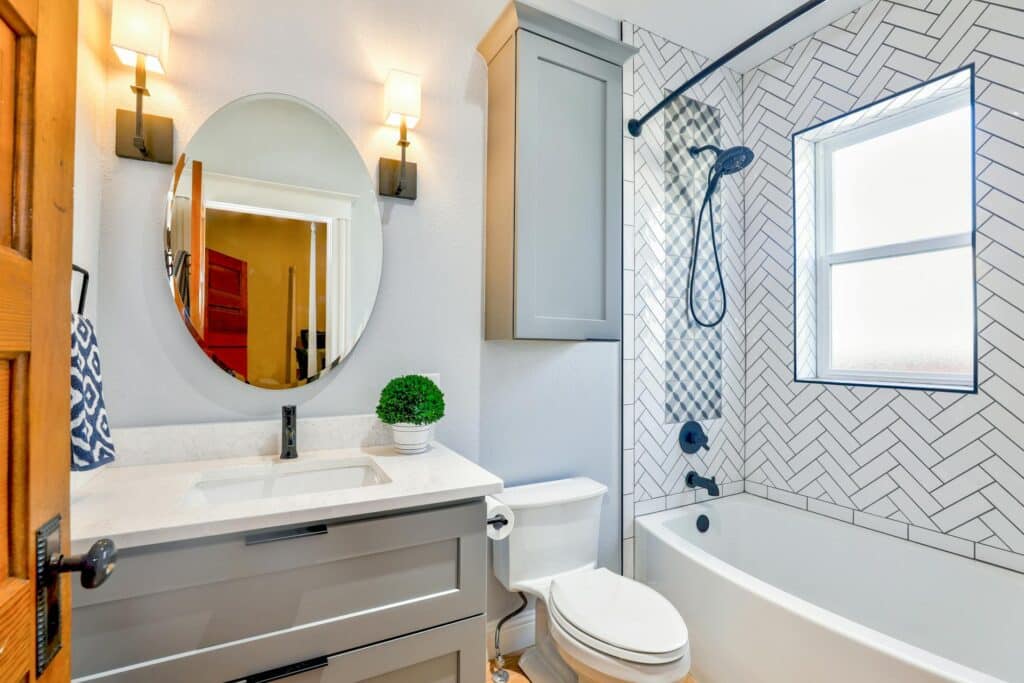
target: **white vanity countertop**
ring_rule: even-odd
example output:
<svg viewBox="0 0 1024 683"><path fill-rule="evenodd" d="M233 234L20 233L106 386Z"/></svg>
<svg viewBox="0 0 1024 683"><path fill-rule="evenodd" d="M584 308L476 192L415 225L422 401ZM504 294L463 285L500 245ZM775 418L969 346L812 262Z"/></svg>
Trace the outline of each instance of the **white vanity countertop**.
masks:
<svg viewBox="0 0 1024 683"><path fill-rule="evenodd" d="M435 442L428 452L416 455L397 455L391 447L356 448L302 452L297 460L283 461L274 456L254 456L134 466L110 466L102 468L71 494L71 552L83 552L98 538L111 538L120 549L280 526L366 515L482 497L502 490L502 480L442 445ZM333 463L358 465L372 461L390 481L366 486L228 502L212 503L196 493L195 484L206 479L229 479L237 473L260 471L286 473L320 469Z"/></svg>

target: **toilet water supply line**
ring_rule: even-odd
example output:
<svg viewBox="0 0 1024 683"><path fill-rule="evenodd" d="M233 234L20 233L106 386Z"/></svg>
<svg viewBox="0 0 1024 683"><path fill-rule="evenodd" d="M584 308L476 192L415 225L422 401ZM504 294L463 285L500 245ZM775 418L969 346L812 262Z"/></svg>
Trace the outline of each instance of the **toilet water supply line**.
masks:
<svg viewBox="0 0 1024 683"><path fill-rule="evenodd" d="M495 636L494 641L496 670L492 674L492 679L493 683L507 683L509 679L509 674L504 668L504 659L501 652L500 641L500 634L502 626L508 621L523 612L529 602L526 596L523 592L517 592L522 602L520 606L499 620L495 629Z"/></svg>

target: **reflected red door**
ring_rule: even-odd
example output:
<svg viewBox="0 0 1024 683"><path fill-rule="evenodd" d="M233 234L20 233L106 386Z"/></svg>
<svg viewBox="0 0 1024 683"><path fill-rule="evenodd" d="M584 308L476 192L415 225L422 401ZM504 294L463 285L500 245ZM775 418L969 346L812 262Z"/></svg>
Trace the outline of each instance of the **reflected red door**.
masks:
<svg viewBox="0 0 1024 683"><path fill-rule="evenodd" d="M248 320L247 301L247 262L207 248L206 299L205 319L206 331L204 340L207 353L216 361L245 378L247 374L247 324Z"/></svg>

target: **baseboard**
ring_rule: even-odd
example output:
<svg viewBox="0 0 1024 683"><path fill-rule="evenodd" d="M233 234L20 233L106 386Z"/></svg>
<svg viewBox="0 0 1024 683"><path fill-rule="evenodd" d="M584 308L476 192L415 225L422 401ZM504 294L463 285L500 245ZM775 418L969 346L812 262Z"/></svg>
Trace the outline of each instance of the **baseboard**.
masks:
<svg viewBox="0 0 1024 683"><path fill-rule="evenodd" d="M504 654L517 652L530 647L534 644L535 628L535 611L531 609L522 613L511 619L503 625L501 632L501 646ZM487 647L488 659L492 659L495 655L494 650L494 636L498 620L488 621L487 628Z"/></svg>

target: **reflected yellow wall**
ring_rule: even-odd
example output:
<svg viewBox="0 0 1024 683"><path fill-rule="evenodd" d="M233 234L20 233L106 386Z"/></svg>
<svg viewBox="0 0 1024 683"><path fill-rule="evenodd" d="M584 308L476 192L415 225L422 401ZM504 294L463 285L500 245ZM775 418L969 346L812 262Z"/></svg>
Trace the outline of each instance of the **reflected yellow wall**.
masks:
<svg viewBox="0 0 1024 683"><path fill-rule="evenodd" d="M288 331L288 267L295 268L296 292L296 330L306 329L308 318L309 247L309 226L307 222L208 209L206 217L207 247L247 262L248 294L248 342L247 378L249 383L257 386L276 388L296 385L294 348L298 341ZM326 242L326 226L319 224L317 231L317 318L319 331L325 330ZM288 360L293 373L288 376Z"/></svg>

